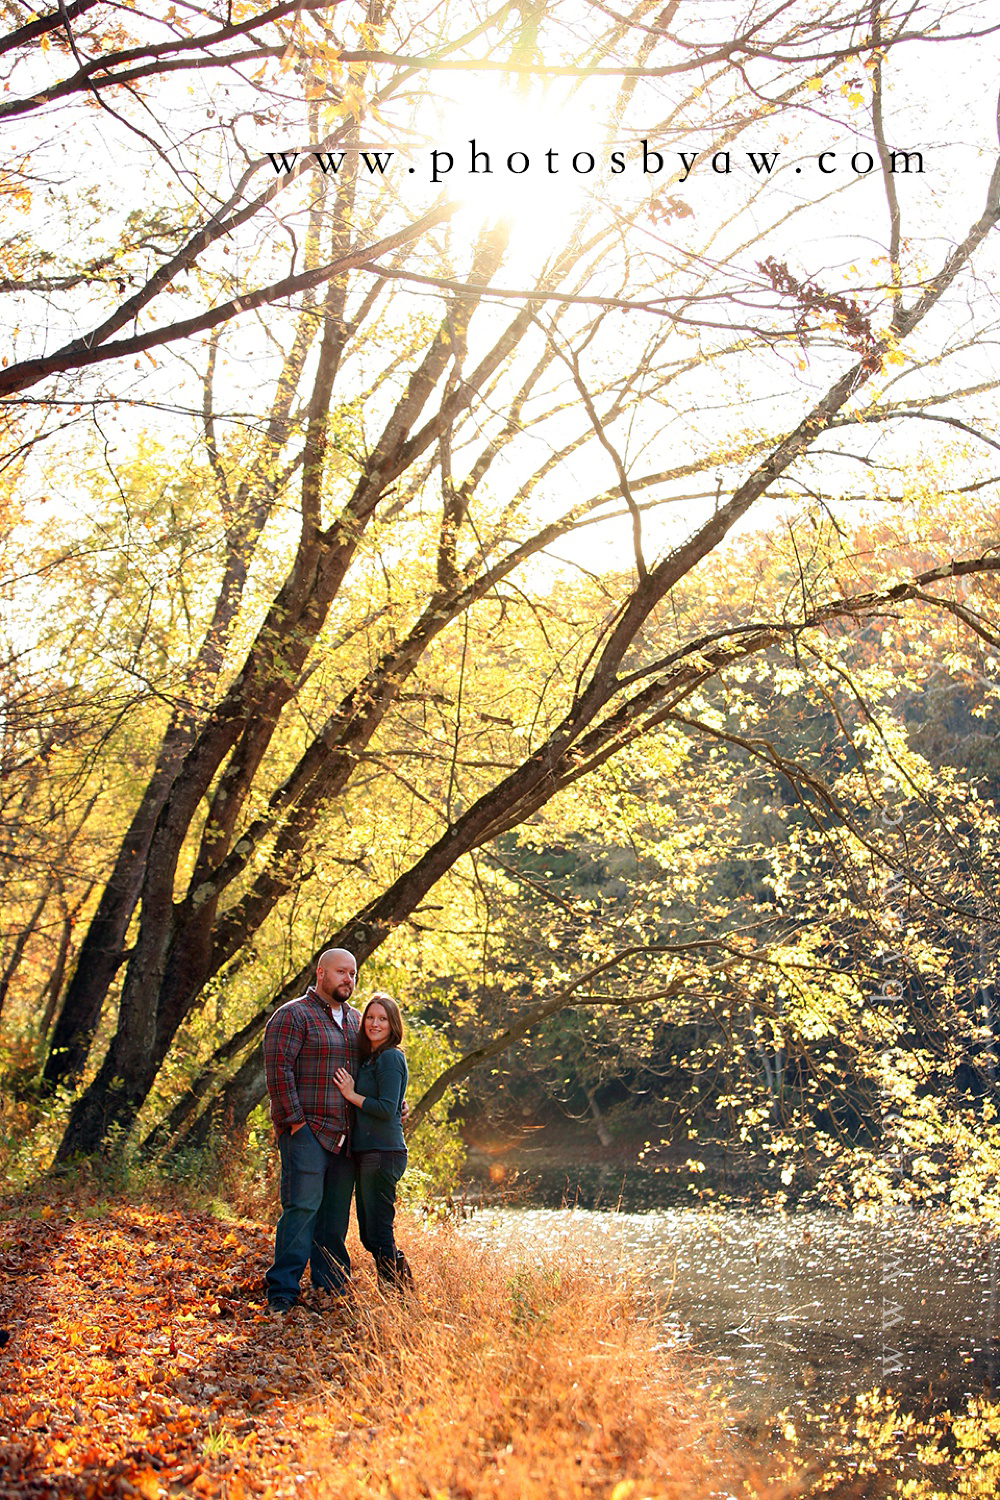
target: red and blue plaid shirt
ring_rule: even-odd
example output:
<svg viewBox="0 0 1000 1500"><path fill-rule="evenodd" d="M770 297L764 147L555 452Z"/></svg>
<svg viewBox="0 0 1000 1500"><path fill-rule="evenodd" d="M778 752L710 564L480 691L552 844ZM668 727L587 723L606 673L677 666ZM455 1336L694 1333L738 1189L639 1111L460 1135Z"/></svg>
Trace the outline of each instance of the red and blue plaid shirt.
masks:
<svg viewBox="0 0 1000 1500"><path fill-rule="evenodd" d="M358 1069L359 1013L345 1003L342 1011L343 1029L334 1022L331 1009L311 986L305 995L280 1006L267 1023L263 1041L265 1072L272 1122L279 1132L305 1121L318 1141L328 1150L334 1151L350 1129L350 1108L333 1081L334 1072L343 1066L354 1077Z"/></svg>

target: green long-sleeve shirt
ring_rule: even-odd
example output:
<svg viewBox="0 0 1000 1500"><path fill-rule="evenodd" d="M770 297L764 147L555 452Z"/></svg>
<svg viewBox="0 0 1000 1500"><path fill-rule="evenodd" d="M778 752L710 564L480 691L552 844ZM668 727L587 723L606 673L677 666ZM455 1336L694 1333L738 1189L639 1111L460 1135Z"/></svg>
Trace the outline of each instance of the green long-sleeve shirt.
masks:
<svg viewBox="0 0 1000 1500"><path fill-rule="evenodd" d="M352 1136L351 1150L406 1150L401 1121L401 1111L408 1079L408 1072L404 1053L397 1047L387 1047L380 1050L360 1066L355 1082L355 1091L363 1096L363 1103L356 1107L356 1118Z"/></svg>

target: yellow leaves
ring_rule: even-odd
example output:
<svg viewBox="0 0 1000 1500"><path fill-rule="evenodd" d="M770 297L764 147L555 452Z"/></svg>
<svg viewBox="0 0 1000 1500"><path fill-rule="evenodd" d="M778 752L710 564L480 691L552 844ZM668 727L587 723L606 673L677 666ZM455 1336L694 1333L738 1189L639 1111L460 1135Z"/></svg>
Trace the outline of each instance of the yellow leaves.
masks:
<svg viewBox="0 0 1000 1500"><path fill-rule="evenodd" d="M793 668L780 667L775 670L773 677L774 689L783 697L793 697L801 693L804 681L804 674L800 671Z"/></svg>
<svg viewBox="0 0 1000 1500"><path fill-rule="evenodd" d="M0 195L9 209L27 211L32 205L32 193L30 187L19 177L7 171L0 170ZM11 270L15 269L17 263L8 251L4 253L4 262Z"/></svg>
<svg viewBox="0 0 1000 1500"><path fill-rule="evenodd" d="M365 115L367 103L366 91L353 82L344 86L342 98L336 109L337 114L344 117L350 117L360 121Z"/></svg>
<svg viewBox="0 0 1000 1500"><path fill-rule="evenodd" d="M196 1213L199 1262L183 1260L172 1252L192 1234L191 1215L164 1216L135 1209L102 1211L96 1224L85 1214L76 1220L53 1208L65 1230L60 1255L51 1255L52 1230L29 1209L17 1227L25 1272L19 1283L19 1316L25 1327L20 1363L10 1366L9 1396L19 1404L18 1425L34 1439L34 1471L47 1477L52 1471L117 1466L130 1493L157 1500L181 1484L185 1493L247 1500L265 1487L242 1479L242 1456L264 1451L257 1435L277 1411L276 1387L267 1384L251 1431L239 1436L219 1423L219 1414L238 1406L237 1424L255 1404L247 1398L248 1380L295 1368L293 1360L272 1354L271 1328L247 1305L244 1315L247 1335L260 1324L259 1342L245 1368L223 1369L230 1340L213 1321L221 1306L210 1295L203 1268L211 1266L213 1280L233 1275L222 1270L233 1232ZM270 1240L268 1232L241 1225L243 1248L265 1264ZM179 1355L167 1327L176 1318L184 1323L186 1351ZM174 1392L190 1383L195 1404L181 1405ZM212 1472L212 1465L226 1465L225 1477ZM31 1273L35 1264L45 1267L45 1276Z"/></svg>
<svg viewBox="0 0 1000 1500"><path fill-rule="evenodd" d="M848 81L841 85L839 91L842 96L848 101L852 108L856 108L860 106L864 103L864 96L858 89L854 81Z"/></svg>
<svg viewBox="0 0 1000 1500"><path fill-rule="evenodd" d="M965 1453L981 1452L985 1455L992 1455L993 1467L1000 1465L1000 1408L986 1398L970 1398L966 1416L955 1419L954 1432L956 1443Z"/></svg>
<svg viewBox="0 0 1000 1500"><path fill-rule="evenodd" d="M815 76L806 81L805 87L808 91L817 92L821 89L823 80L819 77Z"/></svg>

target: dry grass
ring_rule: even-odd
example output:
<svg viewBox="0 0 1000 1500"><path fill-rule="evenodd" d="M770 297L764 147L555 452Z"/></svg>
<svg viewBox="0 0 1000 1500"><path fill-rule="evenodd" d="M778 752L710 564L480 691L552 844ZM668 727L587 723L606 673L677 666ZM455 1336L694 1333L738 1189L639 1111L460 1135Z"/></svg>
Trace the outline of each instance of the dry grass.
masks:
<svg viewBox="0 0 1000 1500"><path fill-rule="evenodd" d="M404 1301L360 1287L358 1321L341 1389L333 1391L307 1465L317 1476L317 1494L347 1500L384 1496L396 1500L471 1500L606 1497L610 1500L704 1500L715 1497L788 1495L788 1486L762 1477L758 1465L687 1383L678 1356L662 1346L657 1318L644 1319L635 1287L613 1282L581 1264L520 1264L472 1244L445 1226L421 1235L403 1232L414 1259L419 1288Z"/></svg>

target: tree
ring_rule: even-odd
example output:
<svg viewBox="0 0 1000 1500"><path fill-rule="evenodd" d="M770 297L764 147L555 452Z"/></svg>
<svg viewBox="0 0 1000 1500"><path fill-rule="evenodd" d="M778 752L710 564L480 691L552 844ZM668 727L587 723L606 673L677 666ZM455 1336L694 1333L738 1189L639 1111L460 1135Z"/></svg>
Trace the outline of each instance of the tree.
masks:
<svg viewBox="0 0 1000 1500"><path fill-rule="evenodd" d="M778 644L947 590L998 567L991 545L851 589L830 586L765 612L656 646L672 601L763 500L798 482L833 504L820 440L851 456L872 427L958 419L985 318L955 351L956 381L927 392L921 372L943 359L948 306L983 260L1000 210L1000 165L980 188L980 210L947 252L932 259L903 194L885 118L889 71L931 23L930 10L864 4L836 19L810 0L769 13L755 5L735 38L698 7L638 5L627 17L569 8L385 12L374 0L363 13L319 5L144 23L129 37L102 28L99 5L28 23L6 40L17 77L31 73L26 44L47 35L57 55L51 83L32 82L5 110L20 123L46 109L95 120L120 152L137 140L164 200L124 218L114 244L85 231L80 263L36 252L6 286L25 301L27 329L68 295L79 329L53 349L22 349L0 376L0 390L46 434L65 407L103 433L115 401L163 400L163 366L129 387L128 361L168 359L178 410L172 467L188 506L210 512L202 578L189 585L190 642L160 669L140 710L167 699L158 745L79 950L48 1058L49 1081L75 1080L118 981L116 1028L96 1075L74 1104L61 1154L98 1149L110 1130L131 1129L184 1022L296 894L337 810L350 819L364 798L366 773L414 735L408 703L422 704L421 735L449 746L412 785L409 830L376 883L356 868L322 941L346 942L364 959L401 927L456 866L667 721L695 694ZM442 80L463 73L508 77L507 109L533 78L566 79L560 109L583 89L605 122L577 172L601 156L608 182L581 200L559 241L490 221L473 230L428 180L411 197L373 161L380 148L430 132ZM878 264L827 278L809 265L793 267L783 228L755 222L774 163L758 162L757 134L775 115L792 138L818 108L830 122L867 102L886 245ZM568 643L525 664L519 740L462 719L477 647L511 662L548 548L619 516L629 531L632 569L595 619L600 587ZM737 210L681 197L684 157L665 192L666 152L711 132L717 180L743 144L755 188ZM685 417L717 396L736 403L749 391L773 397L768 417L709 416L696 440ZM191 156L175 144L175 73L219 71L212 97L182 101ZM117 504L132 513L127 465L102 436ZM454 697L438 705L437 668L458 652ZM684 521L649 538L651 517L684 498ZM240 146L247 117L269 132L267 152ZM993 33L955 16L955 47ZM616 141L632 187L614 196ZM238 1033L249 1044L262 1014Z"/></svg>
<svg viewBox="0 0 1000 1500"><path fill-rule="evenodd" d="M994 857L998 783L951 737L954 768L940 755L940 731L981 726L982 751L995 745L996 688L990 667L996 637L979 610L996 608L996 584L984 581L960 607L979 639L966 638L955 617L886 612L871 631L837 627L775 648L704 691L558 809L554 804L519 832L516 844L478 861L482 931L489 933L489 956L456 987L473 990L474 1016L462 1057L437 1086L454 1081L528 1035L527 1053L506 1065L519 1099L537 1067L568 1089L582 1076L607 1079L596 1095L599 1109L641 1096L640 1137L716 1144L787 1192L811 1190L839 1203L947 1202L965 1212L995 1212L996 1066L993 988L999 931ZM808 593L828 568L880 570L889 558L913 567L907 536L932 534L947 546L958 517L924 495L875 529L816 536L815 516L803 516L785 540L752 537L700 574L705 596L679 595L678 609L740 616L740 593L752 585L758 607L786 596L790 579ZM580 876L597 859L616 870L616 880ZM994 506L960 518L994 529ZM551 1024L567 1004L578 1012L570 1024ZM494 1115L504 1095L490 1093L487 1113Z"/></svg>

